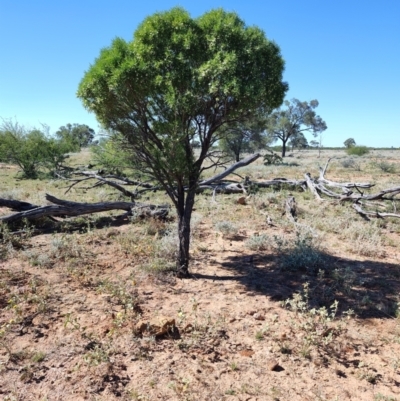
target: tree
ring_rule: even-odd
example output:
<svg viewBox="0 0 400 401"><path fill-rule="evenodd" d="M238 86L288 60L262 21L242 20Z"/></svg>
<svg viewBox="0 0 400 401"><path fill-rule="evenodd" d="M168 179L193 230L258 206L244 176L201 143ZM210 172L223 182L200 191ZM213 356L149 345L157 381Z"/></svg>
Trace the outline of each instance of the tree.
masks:
<svg viewBox="0 0 400 401"><path fill-rule="evenodd" d="M298 132L298 133L290 137L289 144L292 148L292 152L294 149L295 148L300 149L304 149L308 147L308 142L303 133L302 132Z"/></svg>
<svg viewBox="0 0 400 401"><path fill-rule="evenodd" d="M66 142L69 143L73 151L79 151L83 147L89 146L92 142L95 136L95 131L87 125L74 123L76 124L67 124L64 126L60 127L56 134L57 138Z"/></svg>
<svg viewBox="0 0 400 401"><path fill-rule="evenodd" d="M311 140L309 144L310 146L315 147L319 147L319 141L315 140Z"/></svg>
<svg viewBox="0 0 400 401"><path fill-rule="evenodd" d="M355 140L352 138L348 138L348 139L344 141L344 144L346 148L349 148L355 146L356 144Z"/></svg>
<svg viewBox="0 0 400 401"><path fill-rule="evenodd" d="M16 122L8 121L4 121L0 129L0 160L17 164L21 169L25 178L37 178L40 168L57 169L66 158L66 154L71 150L68 144L49 137L43 131L36 129L27 129Z"/></svg>
<svg viewBox="0 0 400 401"><path fill-rule="evenodd" d="M155 14L146 18L138 27L131 42L118 38L113 41L110 47L103 49L100 55L85 74L79 86L77 94L88 110L94 112L104 128L120 133L124 141L120 144L132 151L132 157L143 172L153 177L165 190L176 208L178 224L178 237L177 268L179 276L188 276L189 261L190 223L197 187L201 173L210 166L204 167L203 162L214 155L210 148L221 138L223 126L251 116L257 110L270 111L281 104L288 87L282 80L284 65L278 45L268 40L259 28L246 26L237 14L218 9L206 13L194 20L183 8L174 8L169 11ZM200 149L194 154L192 141L200 141Z"/></svg>
<svg viewBox="0 0 400 401"><path fill-rule="evenodd" d="M314 110L319 104L317 100L313 100L309 102L302 102L297 99L293 99L289 101L284 102L286 109L279 109L271 113L267 120L266 130L272 139L282 141L282 157L285 157L286 151L286 145L290 138L304 132L311 132L314 137L315 137L323 131L327 129L326 123L316 114Z"/></svg>
<svg viewBox="0 0 400 401"><path fill-rule="evenodd" d="M219 143L221 150L226 154L234 157L235 161L240 161L240 155L245 152L253 152L265 147L269 144L268 138L265 134L265 120L258 116L240 121L235 122L220 129L225 131Z"/></svg>

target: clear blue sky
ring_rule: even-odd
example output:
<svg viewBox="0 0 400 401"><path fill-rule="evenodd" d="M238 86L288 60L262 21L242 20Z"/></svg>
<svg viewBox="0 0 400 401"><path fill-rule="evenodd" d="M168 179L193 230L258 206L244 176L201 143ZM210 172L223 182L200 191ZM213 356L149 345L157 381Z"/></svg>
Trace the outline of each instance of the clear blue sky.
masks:
<svg viewBox="0 0 400 401"><path fill-rule="evenodd" d="M195 17L210 9L220 7L230 11L236 11L248 25L256 25L263 29L268 37L279 45L286 64L284 77L291 87L286 97L304 100L318 99L320 104L317 110L328 126L323 136L323 146L342 146L344 140L352 136L357 143L372 146L400 146L400 0L394 0L244 0L160 1L106 0L0 0L0 118L15 118L22 124L32 127L44 123L50 126L52 132L65 123L84 123L97 130L98 125L94 116L87 113L75 95L79 83L85 71L98 55L101 48L110 45L113 38L117 36L130 40L138 24L148 15L178 5L184 7Z"/></svg>

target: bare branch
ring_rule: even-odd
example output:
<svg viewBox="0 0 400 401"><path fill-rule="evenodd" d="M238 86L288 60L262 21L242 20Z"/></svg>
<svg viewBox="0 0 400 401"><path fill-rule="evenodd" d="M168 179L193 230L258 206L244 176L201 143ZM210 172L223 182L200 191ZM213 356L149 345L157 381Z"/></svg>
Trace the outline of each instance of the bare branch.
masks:
<svg viewBox="0 0 400 401"><path fill-rule="evenodd" d="M247 166L249 164L253 162L261 156L259 152L255 154L251 155L244 159L239 161L240 162L235 163L229 167L223 172L216 175L206 180L204 180L198 185L208 185L221 180L230 174L237 169L241 167Z"/></svg>
<svg viewBox="0 0 400 401"><path fill-rule="evenodd" d="M371 217L380 218L391 217L400 218L400 214L390 213L366 211L362 209L360 205L356 203L355 202L352 206L358 213L364 217Z"/></svg>

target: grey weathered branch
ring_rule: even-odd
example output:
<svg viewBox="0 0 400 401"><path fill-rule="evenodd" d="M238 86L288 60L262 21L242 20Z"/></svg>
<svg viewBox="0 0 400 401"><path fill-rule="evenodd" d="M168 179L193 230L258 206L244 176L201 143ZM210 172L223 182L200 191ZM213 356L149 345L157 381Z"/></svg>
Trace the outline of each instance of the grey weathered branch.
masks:
<svg viewBox="0 0 400 401"><path fill-rule="evenodd" d="M390 217L400 218L400 214L390 213L366 211L362 209L360 205L356 203L355 202L352 206L358 213L364 217L368 218L369 217L381 218Z"/></svg>
<svg viewBox="0 0 400 401"><path fill-rule="evenodd" d="M317 190L314 182L311 177L310 173L307 173L304 175L308 189L312 192L317 200L321 201L323 200L320 196Z"/></svg>
<svg viewBox="0 0 400 401"><path fill-rule="evenodd" d="M250 164L259 158L261 156L260 152L255 154L251 155L240 161L235 163L222 172L217 174L210 178L202 181L199 184L199 186L205 185L209 185L213 183L217 183L237 169L241 167L248 166L246 165Z"/></svg>
<svg viewBox="0 0 400 401"><path fill-rule="evenodd" d="M37 207L10 215L0 217L0 221L6 222L10 223L24 219L37 219L43 217L52 217L57 216L61 217L70 216L77 216L113 210L124 210L130 212L137 210L141 216L165 217L169 212L169 206L161 206L141 204L133 202L111 202L89 203L82 203L63 200L59 199L47 194L45 198L55 204L45 206ZM1 205L3 200L0 200Z"/></svg>

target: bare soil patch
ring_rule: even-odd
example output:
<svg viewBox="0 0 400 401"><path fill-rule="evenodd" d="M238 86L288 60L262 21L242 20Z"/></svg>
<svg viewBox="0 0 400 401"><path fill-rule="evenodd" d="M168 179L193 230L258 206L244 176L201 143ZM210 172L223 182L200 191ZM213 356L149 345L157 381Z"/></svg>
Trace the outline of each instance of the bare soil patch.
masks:
<svg viewBox="0 0 400 401"><path fill-rule="evenodd" d="M289 190L268 190L253 194L244 205L236 203L238 195L218 195L214 202L208 193L198 196L193 224L191 279L179 280L168 272L172 222L95 220L91 217L81 218L61 232L14 238L0 262L0 399L15 400L400 400L400 328L399 307L400 281L399 222L392 220L366 222L352 210L335 203L316 204L310 194L293 192L299 211L297 225L282 215ZM357 180L379 179L376 171L366 168L363 174L352 171L351 178ZM338 163L329 177L346 180ZM263 166L247 173L261 174ZM303 169L303 165L293 170L293 176ZM287 176L266 171L264 175ZM398 177L387 178L395 182Z"/></svg>

